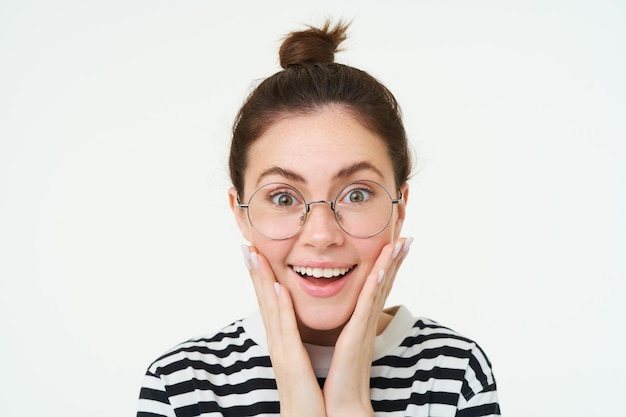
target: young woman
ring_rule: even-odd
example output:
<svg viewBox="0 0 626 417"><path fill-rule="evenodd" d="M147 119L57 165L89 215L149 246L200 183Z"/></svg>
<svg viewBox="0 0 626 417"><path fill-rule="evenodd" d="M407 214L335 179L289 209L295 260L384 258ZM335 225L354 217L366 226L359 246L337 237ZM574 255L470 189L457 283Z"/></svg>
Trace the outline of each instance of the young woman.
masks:
<svg viewBox="0 0 626 417"><path fill-rule="evenodd" d="M230 205L243 236L251 244L242 248L258 300L260 311L213 334L181 344L154 362L148 369L140 395L138 416L247 416L270 415L293 416L499 416L495 382L488 359L475 343L428 319L414 319L405 307L383 308L397 272L410 247L411 240L400 236L409 194L407 182L411 168L407 140L396 100L384 86L365 72L334 62L334 53L345 38L346 25L326 26L290 34L280 48L281 71L263 81L243 104L234 125L230 157L230 171L233 187L229 193Z"/></svg>

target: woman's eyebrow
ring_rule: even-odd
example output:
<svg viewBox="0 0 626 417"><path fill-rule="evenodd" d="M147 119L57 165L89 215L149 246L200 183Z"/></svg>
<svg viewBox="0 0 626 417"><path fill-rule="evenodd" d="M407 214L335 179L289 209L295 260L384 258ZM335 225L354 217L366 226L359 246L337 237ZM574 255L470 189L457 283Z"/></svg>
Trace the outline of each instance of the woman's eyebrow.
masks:
<svg viewBox="0 0 626 417"><path fill-rule="evenodd" d="M368 170L372 171L382 178L383 176L382 172L371 163L367 161L361 161L350 164L338 171L333 177L335 180L347 178L357 172L364 170ZM259 176L257 180L257 187L260 184L262 179L267 176L276 175L280 176L286 179L304 184L308 183L302 176L294 171L285 168L274 166L263 171Z"/></svg>
<svg viewBox="0 0 626 417"><path fill-rule="evenodd" d="M334 179L342 179L348 177L357 172L363 170L369 170L373 171L382 178L383 176L382 172L371 163L367 161L359 161L361 162L356 162L345 167L338 172L334 175Z"/></svg>
<svg viewBox="0 0 626 417"><path fill-rule="evenodd" d="M276 166L274 166L263 171L259 176L257 180L257 187L265 176L276 175L281 176L289 180L306 184L306 180L299 174L293 171L283 168Z"/></svg>

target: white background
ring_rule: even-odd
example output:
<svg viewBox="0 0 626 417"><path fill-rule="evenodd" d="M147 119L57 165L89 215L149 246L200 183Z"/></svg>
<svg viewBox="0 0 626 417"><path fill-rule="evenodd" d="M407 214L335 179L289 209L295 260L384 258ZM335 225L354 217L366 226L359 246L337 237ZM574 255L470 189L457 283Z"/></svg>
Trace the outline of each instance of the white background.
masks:
<svg viewBox="0 0 626 417"><path fill-rule="evenodd" d="M405 234L417 239L397 281L389 304L405 303L415 314L431 317L477 340L489 354L498 380L503 412L508 416L624 416L626 251L626 57L626 6L620 1L497 1L383 2L177 1L34 1L2 0L0 8L0 416L133 416L142 374L153 359L179 341L220 328L255 309L255 298L239 253L242 241L227 205L228 178L226 164L231 122L254 81L278 71L277 50L283 34L331 16L354 19L346 49L337 60L365 69L383 81L399 98L417 159Z"/></svg>

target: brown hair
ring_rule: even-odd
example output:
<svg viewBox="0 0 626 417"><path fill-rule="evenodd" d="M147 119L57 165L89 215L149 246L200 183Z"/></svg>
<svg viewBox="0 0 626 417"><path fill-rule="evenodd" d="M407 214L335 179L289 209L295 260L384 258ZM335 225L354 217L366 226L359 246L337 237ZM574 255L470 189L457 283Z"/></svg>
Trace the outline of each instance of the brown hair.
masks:
<svg viewBox="0 0 626 417"><path fill-rule="evenodd" d="M291 115L312 113L327 105L336 104L349 111L362 125L375 133L385 141L394 169L395 182L398 187L407 181L411 170L411 161L406 134L402 121L400 108L395 98L389 90L372 76L356 68L334 62L334 55L342 41L346 39L347 24L340 22L331 28L330 21L320 28L310 27L305 30L288 34L279 50L280 63L283 70L263 80L249 96L235 119L229 161L231 180L239 194L243 195L243 178L247 163L247 152L252 143L258 138L276 121Z"/></svg>

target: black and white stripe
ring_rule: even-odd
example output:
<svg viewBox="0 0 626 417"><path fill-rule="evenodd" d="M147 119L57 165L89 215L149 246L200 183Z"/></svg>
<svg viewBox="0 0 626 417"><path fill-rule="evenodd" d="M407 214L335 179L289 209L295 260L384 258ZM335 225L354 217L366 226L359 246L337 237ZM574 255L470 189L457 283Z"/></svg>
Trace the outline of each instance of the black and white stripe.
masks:
<svg viewBox="0 0 626 417"><path fill-rule="evenodd" d="M474 342L428 319L413 319L404 307L400 307L392 322L396 335L379 336L371 373L371 394L372 404L377 416L500 416L496 387L490 364L485 354ZM279 416L278 390L258 319L237 321L210 337L193 339L176 347L158 359L149 367L140 393L138 417L256 416ZM321 385L325 375L318 375Z"/></svg>

